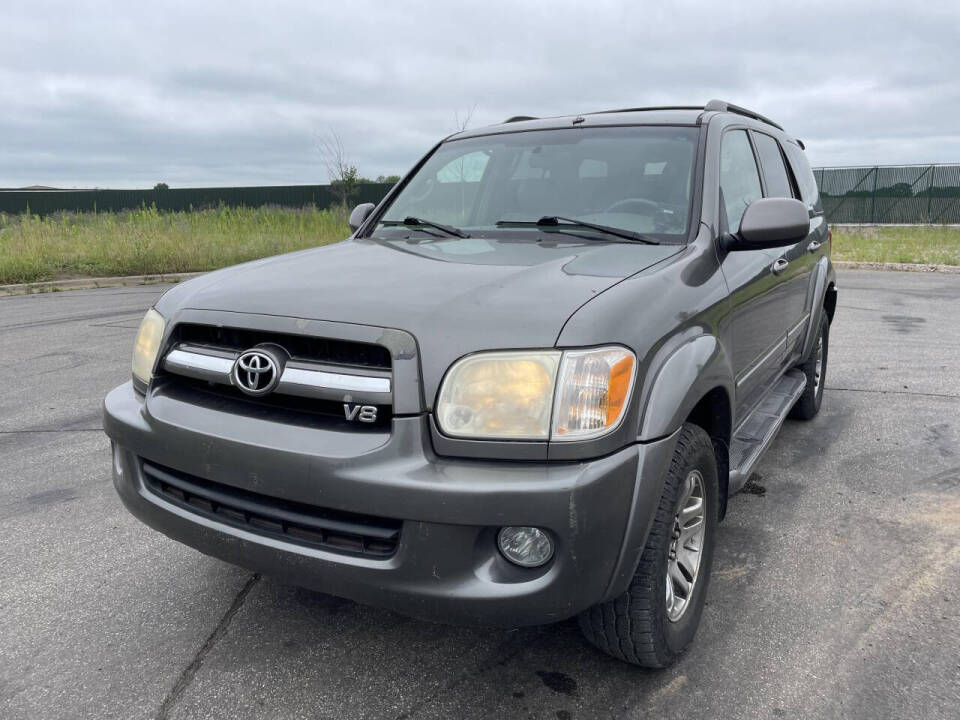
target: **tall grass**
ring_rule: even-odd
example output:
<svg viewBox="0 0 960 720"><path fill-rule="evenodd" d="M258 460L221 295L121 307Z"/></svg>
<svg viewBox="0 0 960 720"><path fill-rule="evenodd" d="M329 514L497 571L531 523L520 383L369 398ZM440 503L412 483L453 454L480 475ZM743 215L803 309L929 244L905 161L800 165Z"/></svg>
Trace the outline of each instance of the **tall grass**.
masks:
<svg viewBox="0 0 960 720"><path fill-rule="evenodd" d="M863 226L859 227L847 226L833 228L833 259L850 261L925 264L960 265L960 226Z"/></svg>
<svg viewBox="0 0 960 720"><path fill-rule="evenodd" d="M346 210L340 209L220 208L187 212L161 212L153 208L117 213L63 214L49 217L0 215L0 284L33 282L68 278L152 274L209 270L257 258L339 241L349 235ZM833 259L843 260L960 265L960 227L838 227L834 229Z"/></svg>
<svg viewBox="0 0 960 720"><path fill-rule="evenodd" d="M331 209L221 208L188 212L161 212L151 208L115 213L63 214L49 217L0 215L0 284L33 282L78 277L116 276L209 270L257 258L339 241L349 234L346 212L341 208Z"/></svg>

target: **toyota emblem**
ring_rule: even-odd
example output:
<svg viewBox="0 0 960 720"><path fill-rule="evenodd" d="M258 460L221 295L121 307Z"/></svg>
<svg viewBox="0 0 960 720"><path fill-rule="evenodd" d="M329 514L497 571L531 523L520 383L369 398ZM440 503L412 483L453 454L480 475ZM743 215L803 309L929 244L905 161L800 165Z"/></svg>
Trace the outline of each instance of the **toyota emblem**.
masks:
<svg viewBox="0 0 960 720"><path fill-rule="evenodd" d="M231 379L235 386L245 393L252 396L263 396L274 390L279 382L282 371L280 358L270 352L263 349L255 348L243 352L235 361L231 374Z"/></svg>

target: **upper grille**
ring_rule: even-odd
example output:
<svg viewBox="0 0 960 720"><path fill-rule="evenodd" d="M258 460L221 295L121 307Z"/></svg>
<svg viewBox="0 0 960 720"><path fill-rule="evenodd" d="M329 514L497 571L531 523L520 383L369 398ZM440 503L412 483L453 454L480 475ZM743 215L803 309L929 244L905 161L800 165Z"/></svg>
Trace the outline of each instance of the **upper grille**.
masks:
<svg viewBox="0 0 960 720"><path fill-rule="evenodd" d="M209 405L238 414L252 414L285 422L331 428L382 432L389 427L392 416L392 379L391 356L387 348L374 344L275 332L195 324L181 324L174 328L169 344L159 365L158 377L167 389L191 403ZM231 373L239 353L260 345L283 348L285 360L276 389L265 395L249 395L236 388ZM375 420L368 423L370 414L349 413L358 406L376 407Z"/></svg>
<svg viewBox="0 0 960 720"><path fill-rule="evenodd" d="M288 542L337 552L381 559L391 557L397 550L402 522L398 520L328 509L272 497L214 482L143 461L141 465L145 485L149 491L165 500L199 515L264 536L276 538Z"/></svg>
<svg viewBox="0 0 960 720"><path fill-rule="evenodd" d="M386 347L372 344L292 334L268 332L255 330L194 324L180 324L174 329L175 341L190 344L202 345L239 352L263 343L274 343L284 348L293 360L385 370L392 368L391 356Z"/></svg>

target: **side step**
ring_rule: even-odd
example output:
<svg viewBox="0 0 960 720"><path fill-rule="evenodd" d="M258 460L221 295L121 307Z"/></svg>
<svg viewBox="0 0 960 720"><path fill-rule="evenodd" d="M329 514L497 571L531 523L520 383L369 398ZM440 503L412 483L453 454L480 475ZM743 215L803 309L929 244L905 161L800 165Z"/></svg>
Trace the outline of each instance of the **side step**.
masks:
<svg viewBox="0 0 960 720"><path fill-rule="evenodd" d="M741 488L746 482L763 453L772 441L787 415L806 387L806 377L800 370L794 369L789 371L781 377L754 411L741 424L734 433L729 453L730 470L729 477L729 490L731 494Z"/></svg>

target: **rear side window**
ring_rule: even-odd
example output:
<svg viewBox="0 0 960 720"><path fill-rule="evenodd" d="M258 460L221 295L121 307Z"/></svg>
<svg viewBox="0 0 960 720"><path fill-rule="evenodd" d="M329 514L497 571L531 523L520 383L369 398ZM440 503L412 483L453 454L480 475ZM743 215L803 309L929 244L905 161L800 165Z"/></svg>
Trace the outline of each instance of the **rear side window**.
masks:
<svg viewBox="0 0 960 720"><path fill-rule="evenodd" d="M762 133L754 133L754 138L767 187L767 197L792 198L793 194L792 188L778 143L773 137Z"/></svg>
<svg viewBox="0 0 960 720"><path fill-rule="evenodd" d="M804 151L798 146L791 143L785 143L784 149L799 187L802 199L808 206L819 209L820 200L818 186Z"/></svg>
<svg viewBox="0 0 960 720"><path fill-rule="evenodd" d="M480 151L465 154L447 164L436 173L438 183L479 183L483 175L484 170L489 159L489 155Z"/></svg>
<svg viewBox="0 0 960 720"><path fill-rule="evenodd" d="M724 133L721 145L720 172L720 187L722 203L726 213L728 228L732 230L739 229L741 218L747 206L752 202L762 197L761 183L753 152L745 130L735 130Z"/></svg>

